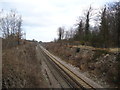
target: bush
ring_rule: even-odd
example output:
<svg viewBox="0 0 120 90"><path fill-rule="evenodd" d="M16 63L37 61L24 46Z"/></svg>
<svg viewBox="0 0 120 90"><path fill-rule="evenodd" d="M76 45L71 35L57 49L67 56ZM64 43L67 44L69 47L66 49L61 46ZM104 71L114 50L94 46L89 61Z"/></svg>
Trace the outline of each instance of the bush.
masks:
<svg viewBox="0 0 120 90"><path fill-rule="evenodd" d="M85 45L85 41L80 41L81 46L82 45Z"/></svg>
<svg viewBox="0 0 120 90"><path fill-rule="evenodd" d="M80 48L76 48L76 53L79 53L80 52Z"/></svg>
<svg viewBox="0 0 120 90"><path fill-rule="evenodd" d="M109 52L105 50L101 50L97 49L99 50L95 50L95 54L93 56L93 60L97 61L95 60L98 58L103 54L108 54Z"/></svg>
<svg viewBox="0 0 120 90"><path fill-rule="evenodd" d="M120 53L119 51L116 57L116 61L119 61L120 63Z"/></svg>

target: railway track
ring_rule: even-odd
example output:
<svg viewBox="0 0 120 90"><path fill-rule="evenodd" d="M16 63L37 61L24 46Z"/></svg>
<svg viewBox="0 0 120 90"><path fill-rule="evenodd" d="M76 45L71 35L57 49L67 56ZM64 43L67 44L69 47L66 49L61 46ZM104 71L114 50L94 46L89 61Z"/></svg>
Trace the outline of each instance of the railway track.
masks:
<svg viewBox="0 0 120 90"><path fill-rule="evenodd" d="M55 79L57 80L56 85L57 83L57 81L60 86L60 88L81 88L72 80L71 79L62 69L61 71L61 67L60 69L57 64L53 62L49 56L45 53L44 52L44 51L40 49L40 51L42 55L42 57L46 57L44 59L44 61L50 70L50 71ZM47 77L48 79L49 77L49 76L47 72L47 70L45 70ZM48 82L49 81L52 86L52 83L49 78ZM53 85L52 89L54 87Z"/></svg>
<svg viewBox="0 0 120 90"><path fill-rule="evenodd" d="M66 66L56 59L56 57L54 56L45 49L40 45L40 48L42 52L44 55L45 56L50 59L46 61L45 59L45 61L49 68L51 68L51 64L53 69L54 67L58 74L67 82L67 83L70 88L74 88L89 89L87 88L94 90L96 90L98 88L102 88L102 87L96 84L95 83L88 80L88 82L86 79L82 78L75 73ZM54 74L52 75L55 75L55 71L50 71ZM60 78L59 80L61 80Z"/></svg>

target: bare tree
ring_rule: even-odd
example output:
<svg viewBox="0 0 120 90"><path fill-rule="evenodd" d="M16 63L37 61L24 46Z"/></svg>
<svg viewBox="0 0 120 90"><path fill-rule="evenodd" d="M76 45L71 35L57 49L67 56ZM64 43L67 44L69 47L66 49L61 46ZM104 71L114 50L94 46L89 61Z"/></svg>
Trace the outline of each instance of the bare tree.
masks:
<svg viewBox="0 0 120 90"><path fill-rule="evenodd" d="M113 47L120 47L120 28L119 30L120 26L120 0L119 2L115 2L111 3L108 4L107 12L108 14L107 15L108 23L108 27L110 36L109 41L110 39L110 45Z"/></svg>
<svg viewBox="0 0 120 90"><path fill-rule="evenodd" d="M20 40L22 35L22 29L21 28L22 24L22 20L21 16L16 13L17 12L13 10L9 11L11 12L5 13L4 12L2 9L0 20L0 31L2 31L3 37L4 38L11 40L15 39L19 42L17 43L20 44Z"/></svg>
<svg viewBox="0 0 120 90"><path fill-rule="evenodd" d="M106 6L105 6L102 12L101 17L100 30L100 39L103 41L100 43L104 44L102 46L105 48L109 47L108 46L109 40L109 36L108 23L107 13Z"/></svg>
<svg viewBox="0 0 120 90"><path fill-rule="evenodd" d="M78 26L76 30L76 32L74 36L74 39L77 40L81 41L83 39L84 35L84 31L83 20L81 18L79 22L77 25Z"/></svg>
<svg viewBox="0 0 120 90"><path fill-rule="evenodd" d="M85 41L89 41L89 36L90 32L89 28L90 26L89 21L90 23L90 17L92 14L92 10L91 5L87 11L86 15L84 16L86 16L85 27Z"/></svg>
<svg viewBox="0 0 120 90"><path fill-rule="evenodd" d="M59 27L58 30L58 40L62 40L64 37L64 27Z"/></svg>
<svg viewBox="0 0 120 90"><path fill-rule="evenodd" d="M69 30L65 31L65 39L68 40L73 39L73 38L75 34L75 32L73 28L71 27Z"/></svg>
<svg viewBox="0 0 120 90"><path fill-rule="evenodd" d="M70 36L69 31L65 31L65 38L67 41L70 37L68 36Z"/></svg>

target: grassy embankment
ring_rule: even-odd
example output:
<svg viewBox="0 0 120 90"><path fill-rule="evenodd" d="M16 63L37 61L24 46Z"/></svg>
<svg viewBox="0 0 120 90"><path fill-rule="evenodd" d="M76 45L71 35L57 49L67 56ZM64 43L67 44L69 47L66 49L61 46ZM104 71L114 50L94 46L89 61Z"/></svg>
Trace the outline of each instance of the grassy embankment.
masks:
<svg viewBox="0 0 120 90"><path fill-rule="evenodd" d="M69 63L79 68L81 72L86 73L86 76L93 79L95 81L96 81L102 85L106 87L119 87L120 83L120 66L120 55L118 53L118 49L116 48L105 49L103 48L96 48L88 46L79 45L79 46L63 44L59 43L46 43L45 46L47 50L48 50L55 55L60 57L60 58L68 63Z"/></svg>
<svg viewBox="0 0 120 90"><path fill-rule="evenodd" d="M45 82L43 81L45 81L41 72L40 62L37 58L36 50L35 45L34 43L28 43L26 44L17 46L7 49L3 50L2 61L2 87L5 88L39 88L46 87Z"/></svg>

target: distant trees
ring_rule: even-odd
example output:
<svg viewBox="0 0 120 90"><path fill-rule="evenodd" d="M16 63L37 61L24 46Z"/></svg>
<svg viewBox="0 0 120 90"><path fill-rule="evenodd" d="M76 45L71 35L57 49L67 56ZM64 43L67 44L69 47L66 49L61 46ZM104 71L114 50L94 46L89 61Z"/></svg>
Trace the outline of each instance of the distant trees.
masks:
<svg viewBox="0 0 120 90"><path fill-rule="evenodd" d="M86 16L85 29L85 35L84 39L85 41L89 41L90 35L90 29L89 31L90 26L89 21L90 23L90 17L92 9L91 6L90 6L85 16Z"/></svg>
<svg viewBox="0 0 120 90"><path fill-rule="evenodd" d="M110 34L112 38L111 37L111 42L113 42L113 46L120 47L120 1L118 2L114 2L113 4L109 4L109 20L108 18L109 22L109 26Z"/></svg>
<svg viewBox="0 0 120 90"><path fill-rule="evenodd" d="M106 6L105 6L102 12L101 16L100 29L100 36L99 40L101 40L101 42L100 42L102 45L102 47L107 48L109 44L109 35L108 24L108 20L107 13Z"/></svg>
<svg viewBox="0 0 120 90"><path fill-rule="evenodd" d="M83 17L86 19L84 20L81 16L77 24L78 27L77 28L74 38L74 40L81 41L83 41L88 42L90 39L91 32L90 29L90 21L91 17L92 13L91 15L93 9L92 9L91 5L88 10L85 11L87 12L85 12Z"/></svg>
<svg viewBox="0 0 120 90"><path fill-rule="evenodd" d="M21 29L22 25L22 20L21 16L16 13L16 11L12 10L8 13L6 13L2 10L0 14L0 30L2 33L2 37L6 39L9 39L9 41L14 39L15 40L19 43L17 44L20 44L20 40L22 36L22 27Z"/></svg>
<svg viewBox="0 0 120 90"><path fill-rule="evenodd" d="M100 32L101 34L102 30L104 31L102 35L102 37L104 33L104 40L103 37L101 38L101 35L98 42L100 42L100 40L103 39L102 41L104 45L103 47L107 48L108 47L120 47L120 1L118 2L109 3L108 6L107 4L103 11L101 17Z"/></svg>
<svg viewBox="0 0 120 90"><path fill-rule="evenodd" d="M97 14L92 12L94 11L91 6L88 9L84 15L85 16L79 16L81 17L78 22L77 24L77 28L70 30L65 31L64 29L64 35L61 27L60 29L59 27L59 40L63 39L69 41L76 41L82 44L89 45L96 47L108 48L111 47L120 47L120 1L118 2L113 2L106 5L105 6L102 10L101 8L101 13L98 12L99 15L97 16L95 15ZM98 19L97 24L96 23L93 27L91 24L91 21L94 21L94 18L97 18ZM62 38L62 36L63 34L64 36L64 38ZM84 17L86 18L83 18Z"/></svg>
<svg viewBox="0 0 120 90"><path fill-rule="evenodd" d="M78 40L79 41L83 40L84 36L84 30L83 32L84 28L84 27L82 19L81 18L79 24L78 22L78 27L74 36L74 40Z"/></svg>

